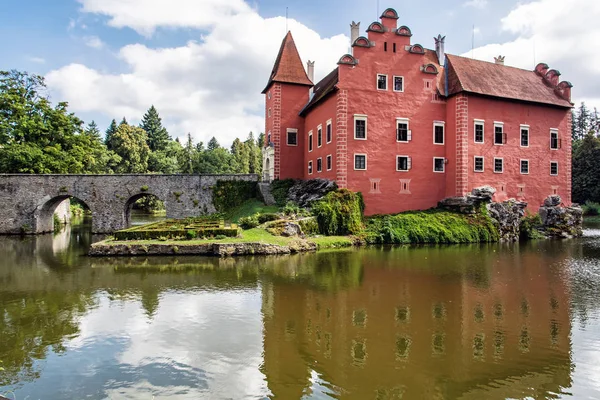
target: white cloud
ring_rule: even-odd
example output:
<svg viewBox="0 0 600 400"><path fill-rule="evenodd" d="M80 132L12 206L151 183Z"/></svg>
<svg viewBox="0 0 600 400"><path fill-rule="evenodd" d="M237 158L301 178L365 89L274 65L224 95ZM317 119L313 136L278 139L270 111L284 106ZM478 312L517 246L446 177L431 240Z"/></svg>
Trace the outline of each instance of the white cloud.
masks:
<svg viewBox="0 0 600 400"><path fill-rule="evenodd" d="M194 7L203 3L207 8L203 24L212 27L197 41L191 41L179 47L154 49L141 44L131 44L120 49L118 56L128 68L121 74L101 72L83 64L72 64L50 72L46 77L48 85L57 95L53 97L69 101L71 109L76 112L101 113L111 118L127 117L129 121L139 119L151 104L156 105L172 136L184 137L189 131L196 140L208 141L214 134L222 145L228 145L236 137L245 137L250 130L256 134L264 130L264 98L260 93L267 81L285 32L285 17L263 18L253 11L234 2L227 19L217 12L216 2L211 0L206 2L194 2ZM288 23L303 60L316 60L315 73L317 80L333 69L339 57L347 51L349 39L343 35L321 39L320 34L291 19ZM159 26L177 26L172 17L159 18L161 13L147 11L129 20L122 11L121 2L85 0L86 7L106 5L105 9L120 24L151 30ZM129 8L141 9L148 8L146 0L129 0L123 3ZM183 20L180 24L186 24L192 3L180 1L189 8L177 11ZM107 4L113 4L114 11L110 11ZM214 20L208 20L206 15L214 15Z"/></svg>
<svg viewBox="0 0 600 400"><path fill-rule="evenodd" d="M34 63L39 64L45 64L46 62L47 61L43 58L39 57L29 57L28 60Z"/></svg>
<svg viewBox="0 0 600 400"><path fill-rule="evenodd" d="M600 53L597 52L595 44L600 41L600 26L596 23L600 18L600 2L591 2L587 0L572 0L568 2L561 0L539 0L531 3L517 5L510 13L501 20L503 31L514 34L515 38L507 43L490 44L474 49L475 58L492 61L494 56L502 55L506 56L506 64L527 69L533 69L536 63L545 62L552 68L560 70L562 74L561 79L571 81L574 85L573 93L575 102L585 98L598 98L600 91L600 71L597 67L600 62ZM471 56L470 51L464 56Z"/></svg>
<svg viewBox="0 0 600 400"><path fill-rule="evenodd" d="M78 0L82 5L83 12L105 15L109 17L108 25L119 28L128 27L146 36L150 36L157 27L179 28L183 27L202 28L210 28L221 22L226 22L230 17L242 14L249 14L253 12L250 6L242 0L111 0Z"/></svg>
<svg viewBox="0 0 600 400"><path fill-rule="evenodd" d="M463 7L471 7L479 9L483 9L487 7L488 3L488 0L470 0L463 3Z"/></svg>
<svg viewBox="0 0 600 400"><path fill-rule="evenodd" d="M96 49L100 49L104 47L104 43L99 37L95 36L87 36L83 38L83 40L86 46Z"/></svg>

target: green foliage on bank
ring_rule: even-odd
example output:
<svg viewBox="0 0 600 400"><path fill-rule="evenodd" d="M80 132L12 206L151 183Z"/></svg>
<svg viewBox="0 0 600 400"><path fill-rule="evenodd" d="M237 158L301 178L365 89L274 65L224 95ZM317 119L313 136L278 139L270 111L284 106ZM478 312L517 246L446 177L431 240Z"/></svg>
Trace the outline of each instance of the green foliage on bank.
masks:
<svg viewBox="0 0 600 400"><path fill-rule="evenodd" d="M113 234L115 239L124 241L133 240L191 240L201 238L215 238L224 237L233 238L239 236L239 230L237 225L233 224L226 226L223 219L218 216L205 216L179 220L172 219L118 231Z"/></svg>
<svg viewBox="0 0 600 400"><path fill-rule="evenodd" d="M365 238L368 244L450 244L488 242L494 242L499 240L499 232L487 214L482 212L474 215L464 215L435 209L425 211L407 212L395 215L375 216L368 218L365 233Z"/></svg>
<svg viewBox="0 0 600 400"><path fill-rule="evenodd" d="M312 212L316 219L321 234L330 236L359 234L363 228L363 220L364 202L361 194L350 191L346 189L339 189L329 193L320 200L316 202L312 205Z"/></svg>
<svg viewBox="0 0 600 400"><path fill-rule="evenodd" d="M244 203L237 207L230 209L223 213L225 220L230 221L236 223L240 222L240 219L245 217L252 216L258 214L271 213L275 213L279 211L279 208L276 206L267 206L261 201L255 198L245 201Z"/></svg>
<svg viewBox="0 0 600 400"><path fill-rule="evenodd" d="M520 240L529 240L542 239L546 237L540 232L543 226L541 218L539 214L534 214L528 215L522 218L520 225Z"/></svg>
<svg viewBox="0 0 600 400"><path fill-rule="evenodd" d="M600 203L593 202L587 201L582 207L583 215L586 216L600 216Z"/></svg>
<svg viewBox="0 0 600 400"><path fill-rule="evenodd" d="M257 182L231 181L218 181L216 185L213 188L213 203L217 211L221 213L225 213L240 206L250 199L256 198L257 190Z"/></svg>
<svg viewBox="0 0 600 400"><path fill-rule="evenodd" d="M290 179L284 179L282 180L276 180L271 183L271 192L276 202L277 206L282 207L286 205L288 197L289 191L295 184L298 180Z"/></svg>

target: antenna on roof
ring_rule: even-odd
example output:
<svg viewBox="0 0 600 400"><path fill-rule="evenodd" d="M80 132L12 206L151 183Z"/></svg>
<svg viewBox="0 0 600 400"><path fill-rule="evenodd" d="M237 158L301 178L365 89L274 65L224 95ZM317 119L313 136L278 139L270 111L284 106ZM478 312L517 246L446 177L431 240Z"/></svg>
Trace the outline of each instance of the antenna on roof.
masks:
<svg viewBox="0 0 600 400"><path fill-rule="evenodd" d="M288 31L288 7L286 7L286 34Z"/></svg>
<svg viewBox="0 0 600 400"><path fill-rule="evenodd" d="M474 59L474 50L475 34L475 25L473 25L472 36L472 59Z"/></svg>

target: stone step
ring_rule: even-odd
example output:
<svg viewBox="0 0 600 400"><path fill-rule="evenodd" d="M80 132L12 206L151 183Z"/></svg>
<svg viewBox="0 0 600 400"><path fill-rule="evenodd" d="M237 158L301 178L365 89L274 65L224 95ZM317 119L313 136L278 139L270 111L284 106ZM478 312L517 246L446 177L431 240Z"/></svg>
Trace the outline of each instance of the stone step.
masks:
<svg viewBox="0 0 600 400"><path fill-rule="evenodd" d="M271 187L269 183L263 182L259 182L258 184L259 194L265 205L275 205L276 203L275 199L271 192Z"/></svg>

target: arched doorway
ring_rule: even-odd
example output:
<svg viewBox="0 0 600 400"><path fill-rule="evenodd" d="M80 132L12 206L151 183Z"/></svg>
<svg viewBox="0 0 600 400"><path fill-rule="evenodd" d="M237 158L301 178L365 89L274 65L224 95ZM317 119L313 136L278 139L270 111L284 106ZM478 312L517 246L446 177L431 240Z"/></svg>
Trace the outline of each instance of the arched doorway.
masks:
<svg viewBox="0 0 600 400"><path fill-rule="evenodd" d="M156 195L148 193L140 193L133 196L125 203L124 217L124 226L129 227L133 225L140 225L159 221L166 218L166 204Z"/></svg>
<svg viewBox="0 0 600 400"><path fill-rule="evenodd" d="M33 233L47 233L54 232L63 226L71 223L73 216L71 211L75 211L82 217L85 215L91 216L91 209L85 202L78 198L68 195L60 195L46 201L36 212L34 216L34 222Z"/></svg>

